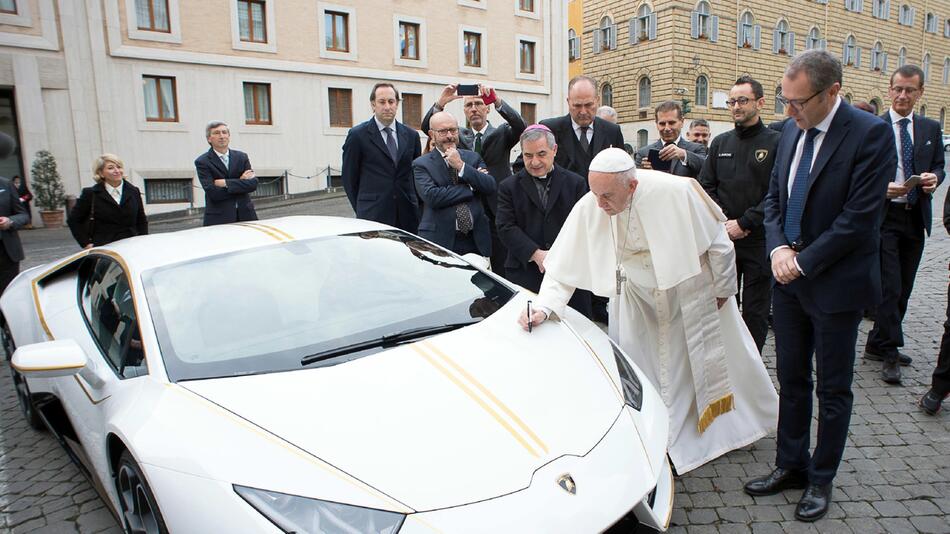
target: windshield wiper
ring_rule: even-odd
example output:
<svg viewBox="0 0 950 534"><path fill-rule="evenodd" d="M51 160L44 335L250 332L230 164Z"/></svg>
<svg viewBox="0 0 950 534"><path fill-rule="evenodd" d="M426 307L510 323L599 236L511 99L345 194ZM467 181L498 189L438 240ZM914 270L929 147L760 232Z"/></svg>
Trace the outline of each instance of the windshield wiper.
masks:
<svg viewBox="0 0 950 534"><path fill-rule="evenodd" d="M338 347L309 355L302 358L300 364L304 366L340 356L379 347L386 348L395 346L412 340L447 332L475 324L481 320L479 320L439 325L413 328L372 339Z"/></svg>

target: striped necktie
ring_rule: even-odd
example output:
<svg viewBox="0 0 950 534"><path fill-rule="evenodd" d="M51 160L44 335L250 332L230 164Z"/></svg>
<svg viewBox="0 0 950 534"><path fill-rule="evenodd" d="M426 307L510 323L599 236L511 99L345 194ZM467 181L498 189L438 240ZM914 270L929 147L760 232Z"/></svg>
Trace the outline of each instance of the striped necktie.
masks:
<svg viewBox="0 0 950 534"><path fill-rule="evenodd" d="M799 163L796 172L792 189L787 202L784 230L787 241L791 244L799 240L801 236L801 221L808 185L814 152L814 139L822 131L816 128L812 128L807 131L804 145Z"/></svg>

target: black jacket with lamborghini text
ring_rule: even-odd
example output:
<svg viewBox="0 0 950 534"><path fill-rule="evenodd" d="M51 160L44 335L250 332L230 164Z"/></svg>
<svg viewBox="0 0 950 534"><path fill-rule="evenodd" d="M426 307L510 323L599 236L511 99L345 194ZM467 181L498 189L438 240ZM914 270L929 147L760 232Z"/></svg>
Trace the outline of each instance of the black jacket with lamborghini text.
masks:
<svg viewBox="0 0 950 534"><path fill-rule="evenodd" d="M710 144L708 155L698 179L706 191L720 206L728 219L735 219L741 228L752 232L745 238L736 242L737 246L743 241L759 241L764 239L764 199L768 190L776 149L782 133L765 127L761 121L750 127L737 126L735 129L716 136Z"/></svg>

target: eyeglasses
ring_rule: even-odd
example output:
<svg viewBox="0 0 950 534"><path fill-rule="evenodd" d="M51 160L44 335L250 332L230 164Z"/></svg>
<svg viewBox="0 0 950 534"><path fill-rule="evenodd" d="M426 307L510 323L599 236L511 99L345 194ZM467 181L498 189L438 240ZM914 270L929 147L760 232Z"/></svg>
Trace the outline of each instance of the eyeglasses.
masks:
<svg viewBox="0 0 950 534"><path fill-rule="evenodd" d="M459 130L458 128L443 128L445 129L441 129L433 130L437 133L441 135L457 134Z"/></svg>
<svg viewBox="0 0 950 534"><path fill-rule="evenodd" d="M777 101L784 106L790 106L797 111L802 111L807 102L811 100L816 96L820 94L826 90L824 89L818 91L809 97L803 100L790 100L786 98L780 94L775 97Z"/></svg>
<svg viewBox="0 0 950 534"><path fill-rule="evenodd" d="M890 91L898 95L905 92L908 96L912 96L917 93L920 89L913 87L890 87Z"/></svg>
<svg viewBox="0 0 950 534"><path fill-rule="evenodd" d="M744 106L749 103L752 99L745 97L737 97L739 98L731 99L727 100L726 103L728 107L733 107L736 103L740 106Z"/></svg>

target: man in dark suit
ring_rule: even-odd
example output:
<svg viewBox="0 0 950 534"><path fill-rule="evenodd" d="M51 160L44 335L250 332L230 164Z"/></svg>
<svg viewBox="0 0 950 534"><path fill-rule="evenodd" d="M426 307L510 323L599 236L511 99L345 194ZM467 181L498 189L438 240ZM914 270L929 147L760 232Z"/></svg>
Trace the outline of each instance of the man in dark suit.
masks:
<svg viewBox="0 0 950 534"><path fill-rule="evenodd" d="M552 131L559 148L555 160L556 164L579 175L586 180L591 159L602 150L609 147L623 148L624 144L623 136L619 126L596 116L599 100L596 80L588 76L581 75L569 80L567 101L569 114L564 116L539 121Z"/></svg>
<svg viewBox="0 0 950 534"><path fill-rule="evenodd" d="M429 131L429 122L432 114L443 110L452 101L463 98L463 109L469 128L460 128L458 144L460 148L471 150L479 154L485 162L489 174L499 183L512 174L510 159L510 152L527 126L519 113L500 98L492 87L484 84L479 84L479 95L462 97L456 94L458 84L450 84L444 88L437 103L432 106L424 118L422 124L423 131ZM492 234L492 249L491 266L493 271L503 276L506 251L497 234L495 223L497 208L497 194L493 193L484 198ZM488 121L489 104L494 104L495 109L506 122L496 127Z"/></svg>
<svg viewBox="0 0 950 534"><path fill-rule="evenodd" d="M229 148L230 134L228 125L220 121L211 121L206 128L206 138L211 148L194 161L199 181L205 192L205 208L203 225L206 226L258 219L250 194L257 189L258 181L249 161L247 154Z"/></svg>
<svg viewBox="0 0 950 534"><path fill-rule="evenodd" d="M506 279L538 293L543 278L545 257L575 204L588 190L587 182L582 177L554 164L557 148L553 133L542 125L534 125L529 127L521 137L522 154L525 168L504 180L499 187L498 214L497 221L499 236L507 248L507 259L505 265ZM589 317L591 313L591 294L586 291L576 291L569 304L578 311Z"/></svg>
<svg viewBox="0 0 950 534"><path fill-rule="evenodd" d="M412 162L422 154L419 133L395 120L400 95L391 83L376 83L370 95L371 105L374 115L371 119L350 129L343 146L342 181L348 198L357 218L372 220L411 232L416 232L419 220L419 204L412 178Z"/></svg>
<svg viewBox="0 0 950 534"><path fill-rule="evenodd" d="M429 135L432 140L433 150L415 160L412 165L416 188L423 203L423 212L417 234L458 254L476 253L487 258L491 256L491 233L482 198L495 192L497 187L494 179L488 173L483 159L475 152L458 148L458 123L452 115L445 111L434 114L431 118Z"/></svg>
<svg viewBox="0 0 950 534"><path fill-rule="evenodd" d="M881 375L883 381L892 384L901 383L901 365L910 364L910 357L899 354L899 348L904 344L902 323L924 248L925 235L930 235L932 222L932 194L944 177L944 153L941 128L938 122L913 113L913 109L924 91L924 72L916 65L903 65L891 75L889 94L892 100L891 108L881 116L893 129L893 140L898 154L898 164L887 190L887 206L881 229L881 263L883 298L876 311L874 327L869 334L865 350L865 359L883 361ZM915 175L920 175L920 184L908 188L904 182Z"/></svg>
<svg viewBox="0 0 950 534"><path fill-rule="evenodd" d="M791 119L782 130L765 205L766 242L776 283L773 292L773 315L780 394L776 468L771 474L745 484L745 491L752 495L772 495L789 488L806 488L794 513L800 521L815 521L826 514L831 502L832 484L845 447L853 401L852 384L857 332L862 310L880 299L879 230L887 184L894 175L897 159L888 125L873 115L852 108L840 98L842 64L825 50L811 50L794 57L783 75L781 101ZM818 439L813 455L809 455L813 386L813 354L817 373Z"/></svg>
<svg viewBox="0 0 950 534"><path fill-rule="evenodd" d="M18 236L17 230L27 224L30 218L24 206L20 201L18 191L7 178L0 177L0 240L2 244L0 248L0 295L19 272L19 263L24 258L23 249ZM14 154L15 143L12 137L4 133L0 133L0 161Z"/></svg>
<svg viewBox="0 0 950 534"><path fill-rule="evenodd" d="M649 152L653 150L658 151L659 159L670 164L670 169L658 169L675 175L696 178L702 169L708 151L704 145L685 140L681 136L683 124L683 113L681 104L676 101L670 100L662 103L655 109L655 123L660 136L659 140L640 149L635 156L635 162L639 168L653 169L649 159Z"/></svg>

